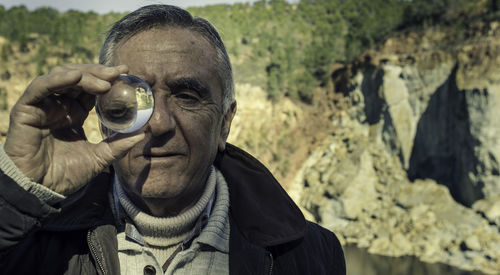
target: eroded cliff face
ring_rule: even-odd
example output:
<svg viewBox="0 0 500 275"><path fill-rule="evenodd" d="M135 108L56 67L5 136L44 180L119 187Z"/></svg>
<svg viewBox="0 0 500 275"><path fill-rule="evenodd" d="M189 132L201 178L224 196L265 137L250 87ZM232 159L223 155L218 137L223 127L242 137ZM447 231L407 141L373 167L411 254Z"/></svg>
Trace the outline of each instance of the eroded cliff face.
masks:
<svg viewBox="0 0 500 275"><path fill-rule="evenodd" d="M358 121L380 128L380 132L388 150L399 156L404 169L408 172L410 179L430 178L448 187L456 200L468 206L485 197L500 194L500 187L498 161L500 154L499 140L500 128L496 115L499 105L500 89L499 45L495 35L479 40L467 40L463 44L443 49L395 53L390 45L396 43L408 43L404 40L396 42L390 39L383 51L370 53L365 58L365 64L361 64L352 84L354 94L359 93L360 100Z"/></svg>
<svg viewBox="0 0 500 275"><path fill-rule="evenodd" d="M336 131L325 139L322 146L317 147L301 168L289 190L293 197L303 208L306 214L340 235L344 242L368 248L369 252L393 256L415 255L425 261L446 263L466 269L477 269L494 274L500 273L500 181L498 161L500 157L500 126L498 115L500 104L500 31L498 22L472 24L462 34L461 39L453 39L455 34L447 29L433 29L418 33L408 33L389 39L379 50L367 52L358 62L337 69L332 76L333 92L343 94L345 98L332 123Z"/></svg>

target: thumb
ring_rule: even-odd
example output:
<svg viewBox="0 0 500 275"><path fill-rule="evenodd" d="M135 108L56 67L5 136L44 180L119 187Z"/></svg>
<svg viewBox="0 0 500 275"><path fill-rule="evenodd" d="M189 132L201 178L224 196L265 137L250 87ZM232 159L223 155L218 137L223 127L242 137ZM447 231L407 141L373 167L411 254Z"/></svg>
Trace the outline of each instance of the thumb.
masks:
<svg viewBox="0 0 500 275"><path fill-rule="evenodd" d="M146 133L142 132L138 132L131 135L114 134L110 136L102 141L96 145L95 152L96 156L103 168L108 166L114 161L124 156L131 148L144 139Z"/></svg>

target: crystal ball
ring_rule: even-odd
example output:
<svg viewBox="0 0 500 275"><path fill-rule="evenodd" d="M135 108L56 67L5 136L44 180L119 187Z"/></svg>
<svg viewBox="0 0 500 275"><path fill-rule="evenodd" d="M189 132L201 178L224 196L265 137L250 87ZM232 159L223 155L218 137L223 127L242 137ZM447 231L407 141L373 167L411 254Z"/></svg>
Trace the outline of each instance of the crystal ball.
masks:
<svg viewBox="0 0 500 275"><path fill-rule="evenodd" d="M138 77L126 74L121 74L112 84L110 90L104 94L96 96L96 112L101 123L106 127L115 132L122 133L131 133L137 131L146 125L152 115L154 107L154 99L152 91L148 84Z"/></svg>

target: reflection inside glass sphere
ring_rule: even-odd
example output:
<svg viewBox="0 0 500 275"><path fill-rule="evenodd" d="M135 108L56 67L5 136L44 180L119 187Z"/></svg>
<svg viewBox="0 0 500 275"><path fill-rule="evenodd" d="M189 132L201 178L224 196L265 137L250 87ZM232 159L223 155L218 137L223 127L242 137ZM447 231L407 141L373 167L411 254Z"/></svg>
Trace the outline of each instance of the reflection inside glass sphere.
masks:
<svg viewBox="0 0 500 275"><path fill-rule="evenodd" d="M122 74L112 85L110 90L106 93L96 97L96 112L102 124L106 127L115 132L124 133L130 133L138 130L144 126L149 120L153 112L154 106L154 99L152 91L148 84L141 79L132 75Z"/></svg>

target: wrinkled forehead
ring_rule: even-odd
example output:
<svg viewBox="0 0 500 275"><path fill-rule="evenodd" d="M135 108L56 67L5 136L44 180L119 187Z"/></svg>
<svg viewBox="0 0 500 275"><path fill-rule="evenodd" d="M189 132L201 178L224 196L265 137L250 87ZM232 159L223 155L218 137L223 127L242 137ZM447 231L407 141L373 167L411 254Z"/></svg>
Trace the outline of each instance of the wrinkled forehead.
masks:
<svg viewBox="0 0 500 275"><path fill-rule="evenodd" d="M121 50L126 46L126 48L132 48L136 51L151 52L172 52L179 53L188 52L195 55L192 58L197 59L203 56L210 59L206 60L198 60L206 62L209 61L214 64L216 63L216 49L205 36L191 29L180 27L170 27L161 26L150 29L143 30L128 37L123 38L117 45L115 53L115 58L119 55Z"/></svg>

